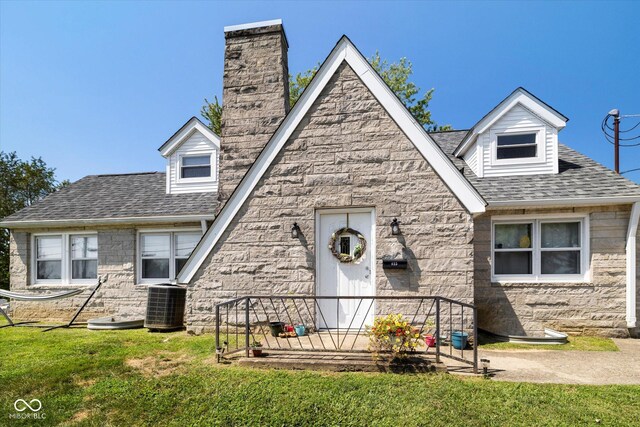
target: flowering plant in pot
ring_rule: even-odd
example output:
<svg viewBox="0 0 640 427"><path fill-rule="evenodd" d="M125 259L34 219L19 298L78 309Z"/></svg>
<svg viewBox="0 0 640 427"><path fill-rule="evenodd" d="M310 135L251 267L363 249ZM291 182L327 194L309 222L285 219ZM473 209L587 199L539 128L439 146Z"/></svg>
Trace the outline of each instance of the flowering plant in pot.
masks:
<svg viewBox="0 0 640 427"><path fill-rule="evenodd" d="M254 357L261 357L262 355L262 343L259 341L253 341L250 346Z"/></svg>
<svg viewBox="0 0 640 427"><path fill-rule="evenodd" d="M369 350L373 352L375 357L382 352L390 352L394 358L403 357L408 353L413 352L420 346L424 345L425 341L418 328L413 327L401 314L390 314L386 316L375 317L373 326L367 328L367 334L369 338Z"/></svg>

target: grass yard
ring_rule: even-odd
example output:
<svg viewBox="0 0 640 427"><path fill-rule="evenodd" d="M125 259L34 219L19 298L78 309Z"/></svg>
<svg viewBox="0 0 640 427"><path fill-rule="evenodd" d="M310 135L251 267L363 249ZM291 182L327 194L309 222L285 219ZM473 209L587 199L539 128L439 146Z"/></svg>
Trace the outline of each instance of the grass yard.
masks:
<svg viewBox="0 0 640 427"><path fill-rule="evenodd" d="M404 375L347 373L341 374L252 370L214 363L212 335L193 337L183 332L154 334L141 330L110 332L92 332L84 329L58 330L45 333L31 328L0 328L0 407L0 425L91 425L100 426L171 425L180 426L203 425L297 425L301 426L324 425L438 426L443 425L586 425L601 420L599 425L633 425L640 417L640 386L582 386L506 383L441 374ZM35 399L41 400L45 420L19 420L8 418L17 411L13 407L15 399Z"/></svg>
<svg viewBox="0 0 640 427"><path fill-rule="evenodd" d="M614 341L608 338L585 336L570 336L568 343L560 345L541 345L517 344L505 342L487 343L481 344L478 348L485 350L536 350L581 351L620 351Z"/></svg>

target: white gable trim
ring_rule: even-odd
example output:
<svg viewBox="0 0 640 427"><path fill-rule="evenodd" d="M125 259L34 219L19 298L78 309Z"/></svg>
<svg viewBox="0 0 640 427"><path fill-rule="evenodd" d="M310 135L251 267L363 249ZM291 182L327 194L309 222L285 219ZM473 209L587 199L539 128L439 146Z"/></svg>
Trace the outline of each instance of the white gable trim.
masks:
<svg viewBox="0 0 640 427"><path fill-rule="evenodd" d="M197 131L207 138L219 151L220 147L220 138L210 129L195 117L193 117L184 125L168 140L158 149L163 157L168 157L186 141Z"/></svg>
<svg viewBox="0 0 640 427"><path fill-rule="evenodd" d="M343 36L329 55L310 84L269 141L203 238L195 249L177 278L178 283L188 283L193 277L206 258L284 145L343 61L347 62L419 151L470 213L484 213L486 203L445 154L426 132L346 36Z"/></svg>
<svg viewBox="0 0 640 427"><path fill-rule="evenodd" d="M638 225L640 218L640 202L635 202L632 206L627 233L626 254L626 319L628 328L634 328L638 326L636 312L637 303L636 298L637 281L636 266L637 255L636 240Z"/></svg>
<svg viewBox="0 0 640 427"><path fill-rule="evenodd" d="M520 105L542 120L559 130L565 127L568 119L544 103L522 88L518 88L506 98L496 107L476 124L465 137L460 145L454 152L454 156L462 156L471 147L477 136L485 132L507 113L516 106Z"/></svg>

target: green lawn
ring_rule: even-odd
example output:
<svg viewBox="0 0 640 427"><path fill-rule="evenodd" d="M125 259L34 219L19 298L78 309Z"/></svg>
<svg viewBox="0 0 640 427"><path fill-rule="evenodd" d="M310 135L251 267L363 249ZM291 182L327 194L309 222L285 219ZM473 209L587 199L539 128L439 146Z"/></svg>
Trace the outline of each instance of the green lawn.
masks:
<svg viewBox="0 0 640 427"><path fill-rule="evenodd" d="M586 425L601 420L600 425L631 425L640 419L640 386L581 386L504 383L476 378L462 378L444 374L407 375L346 373L340 374L254 370L212 363L213 336L192 337L183 332L154 334L141 330L113 332L93 332L82 329L58 330L45 333L31 328L0 328L0 407L0 425L94 425L98 426L171 425L180 426L203 425L353 425L417 426L422 425ZM14 400L41 399L46 419L37 421L9 419L9 414L15 414Z"/></svg>
<svg viewBox="0 0 640 427"><path fill-rule="evenodd" d="M487 343L483 343L478 347L484 350L554 350L577 351L620 351L612 339L606 338L586 336L570 336L568 343L560 345L541 345L517 344L505 342Z"/></svg>

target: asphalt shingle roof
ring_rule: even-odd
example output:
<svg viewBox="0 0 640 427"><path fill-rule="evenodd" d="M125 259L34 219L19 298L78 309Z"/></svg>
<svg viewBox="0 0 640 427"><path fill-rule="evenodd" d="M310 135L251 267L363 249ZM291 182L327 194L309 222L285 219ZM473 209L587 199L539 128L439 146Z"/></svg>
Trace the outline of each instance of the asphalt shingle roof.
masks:
<svg viewBox="0 0 640 427"><path fill-rule="evenodd" d="M213 215L218 204L217 193L166 194L166 174L159 172L129 174L99 175L87 176L56 192L49 195L42 200L1 220L4 221L33 221L87 219L109 219L135 217L148 217L194 215Z"/></svg>
<svg viewBox="0 0 640 427"><path fill-rule="evenodd" d="M551 174L507 176L478 178L463 159L457 158L452 154L468 131L437 132L429 134L449 157L459 169L464 168L464 175L480 194L489 204L497 202L511 202L556 199L578 199L602 197L640 196L640 185L634 183L598 163L592 159L574 150L563 144L559 143L559 174Z"/></svg>

